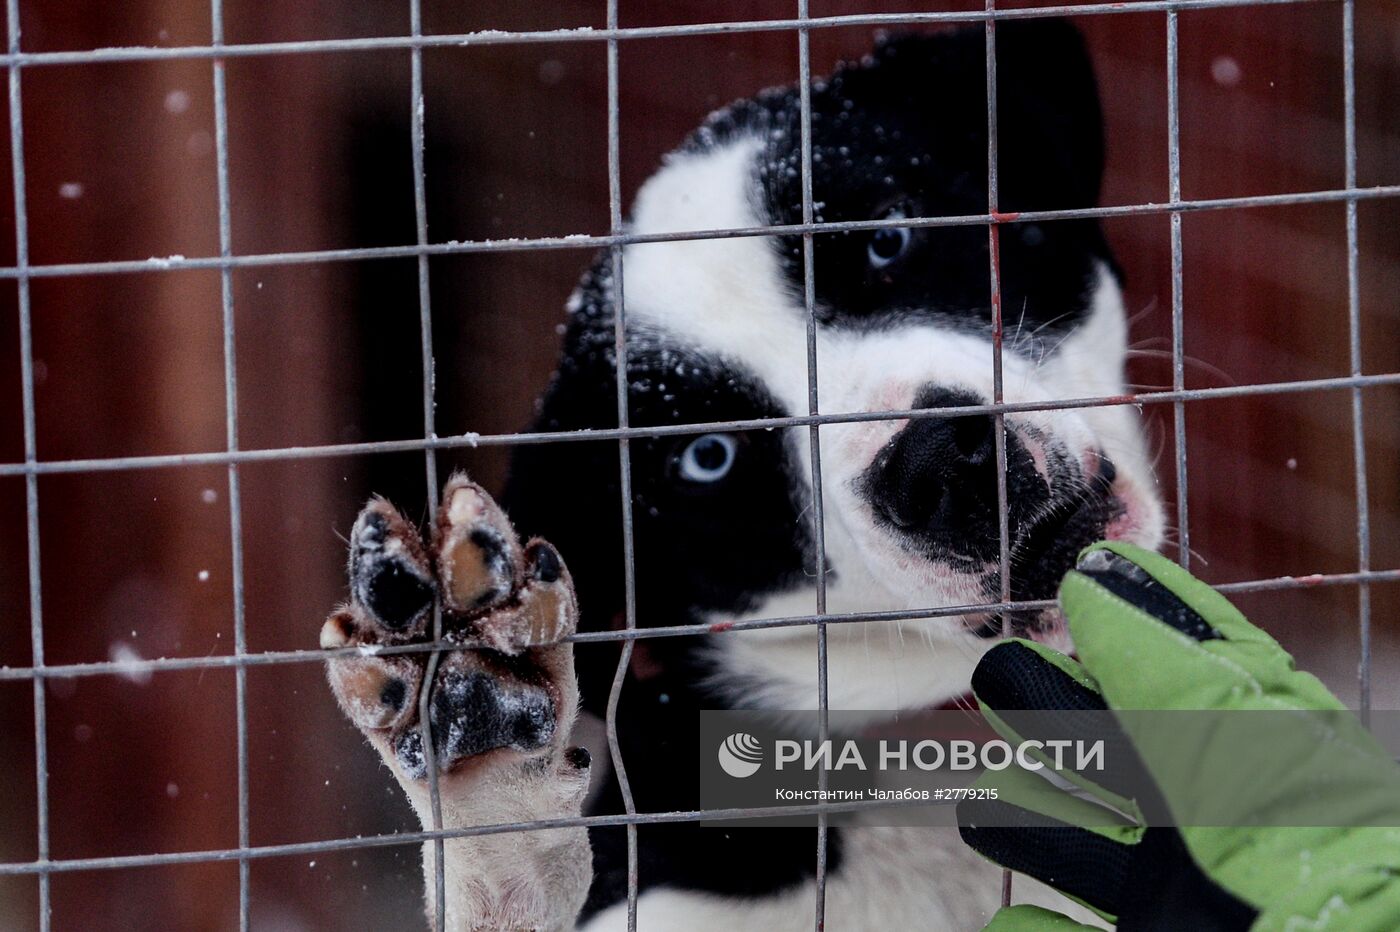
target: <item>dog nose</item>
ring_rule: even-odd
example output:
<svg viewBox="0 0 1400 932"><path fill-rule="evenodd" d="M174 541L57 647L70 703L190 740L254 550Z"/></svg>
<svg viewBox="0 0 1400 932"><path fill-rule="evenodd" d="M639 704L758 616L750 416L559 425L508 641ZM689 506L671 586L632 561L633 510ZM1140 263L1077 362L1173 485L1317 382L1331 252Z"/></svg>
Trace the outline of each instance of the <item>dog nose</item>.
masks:
<svg viewBox="0 0 1400 932"><path fill-rule="evenodd" d="M913 419L881 452L873 465L872 504L891 524L912 535L938 541L955 542L978 549L997 539L999 532L995 421L992 415L980 414ZM982 400L968 393L935 388L922 393L916 402L919 408L948 408L983 404ZM1023 484L1012 473L1023 468L1020 444L1007 432L1008 488Z"/></svg>
<svg viewBox="0 0 1400 932"><path fill-rule="evenodd" d="M979 522L989 507L994 521L997 495L994 426L994 418L984 413L963 416L914 419L891 441L878 460L873 504L897 527L909 531L963 528ZM940 390L920 396L920 408L960 407L978 404L976 397L947 390Z"/></svg>

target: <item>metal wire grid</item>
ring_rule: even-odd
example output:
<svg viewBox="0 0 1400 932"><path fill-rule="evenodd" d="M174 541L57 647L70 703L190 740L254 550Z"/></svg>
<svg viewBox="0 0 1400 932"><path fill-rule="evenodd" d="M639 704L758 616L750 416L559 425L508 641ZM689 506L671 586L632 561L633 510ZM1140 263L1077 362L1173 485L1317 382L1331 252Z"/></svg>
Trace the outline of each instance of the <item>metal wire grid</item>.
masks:
<svg viewBox="0 0 1400 932"><path fill-rule="evenodd" d="M307 853L434 842L436 925L444 926L443 840L450 838L579 825L625 825L628 843L628 926L637 926L637 825L696 820L702 812L637 813L617 740L616 713L633 642L640 638L696 635L714 630L705 624L639 629L636 624L629 445L631 439L763 427L807 427L817 543L816 614L741 621L726 628L744 630L803 625L817 630L819 706L824 729L828 705L827 626L1045 608L1051 602L1010 600L1004 418L1016 412L1162 403L1173 405L1180 562L1190 561L1185 422L1187 402L1205 399L1345 389L1351 392L1357 527L1357 572L1257 580L1217 586L1221 592L1269 591L1321 585L1356 585L1361 646L1358 680L1362 716L1371 705L1371 583L1400 581L1400 569L1372 570L1366 480L1363 388L1400 385L1400 373L1363 374L1361 352L1357 202L1400 196L1400 185L1356 187L1355 0L1342 0L1344 61L1345 189L1188 201L1181 199L1177 18L1180 10L1329 0L1159 0L1001 10L990 0L982 12L810 17L807 0L797 0L797 19L619 28L617 0L608 0L606 29L423 35L420 0L410 0L408 36L238 45L224 43L222 0L211 0L211 45L175 48L123 48L34 54L20 49L19 0L6 0L8 46L0 64L8 68L16 243L16 266L0 268L0 277L17 280L25 462L0 464L0 476L25 476L32 666L0 669L0 680L33 682L37 789L37 859L0 864L0 875L38 875L41 930L50 926L50 877L54 873L238 860L241 929L249 925L249 860ZM426 707L433 666L444 648L440 614L435 614L433 642L382 649L381 654L430 652L420 704L433 810L433 828L421 832L253 847L249 835L246 676L248 666L323 661L329 656L358 654L356 649L247 652L239 467L243 462L423 450L431 508L437 506L436 450L468 446L617 440L624 534L625 626L621 631L576 633L572 642L617 641L622 651L607 705L606 732L626 814L443 829ZM617 378L618 428L583 432L436 436L428 257L456 253L602 247L611 251L617 371L626 373L623 250L630 243L800 234L804 266L804 306L807 313L808 413L804 416L644 428L629 426L626 379ZM220 248L218 256L31 266L28 247L21 80L22 68L48 65L205 58L212 62ZM40 475L186 466L224 464L228 471L235 634L233 655L59 665L44 664L37 483ZM238 255L232 254L225 61L228 57L369 50L406 49L411 55L412 135L416 243L412 246ZM422 49L443 46L576 41L606 41L610 234L435 244L428 239L425 196ZM624 231L620 180L618 44L625 39L791 30L798 38L801 121L802 223L789 225L640 236ZM30 282L34 278L217 267L221 274L227 449L195 454L40 462L37 455ZM232 849L62 860L50 860L44 680L130 672L233 667L236 686L239 847ZM809 38L812 29L983 21L986 30L988 214L834 223L813 222ZM422 363L423 439L243 451L238 444L233 269L245 267L401 257L417 257ZM937 417L989 413L995 421L1002 586L1000 602L891 612L827 613L819 426L881 419ZM1169 203L1009 214L998 213L995 27L1000 19L1152 11L1166 13ZM993 402L971 407L822 415L818 404L813 239L819 233L943 225L987 225L993 319ZM1173 385L1170 391L1028 403L1005 403L1001 391L1002 322L999 271L999 230L1004 223L1169 213L1171 219ZM1325 202L1346 204L1350 376L1191 390L1184 388L1181 220L1186 212ZM815 926L824 926L827 814L862 805L821 804L703 813L708 817L751 818L807 812L818 818ZM1003 901L1010 901L1010 873L1003 880Z"/></svg>

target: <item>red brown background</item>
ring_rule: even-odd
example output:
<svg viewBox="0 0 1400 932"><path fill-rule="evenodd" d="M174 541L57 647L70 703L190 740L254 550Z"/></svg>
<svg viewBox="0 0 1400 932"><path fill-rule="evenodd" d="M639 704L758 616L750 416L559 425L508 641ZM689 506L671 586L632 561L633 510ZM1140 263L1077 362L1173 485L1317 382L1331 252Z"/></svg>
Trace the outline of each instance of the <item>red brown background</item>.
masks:
<svg viewBox="0 0 1400 932"><path fill-rule="evenodd" d="M208 61L34 67L23 72L31 259L35 264L218 254L211 73ZM259 56L227 62L234 251L243 254L412 242L408 51ZM39 483L45 647L50 664L105 660L118 648L149 657L229 653L233 636L226 470L204 467L42 477ZM425 51L431 239L607 232L605 45L599 41ZM218 273L155 272L34 281L33 306L39 458L47 460L220 450L225 440ZM237 846L233 673L211 670L51 682L47 690L52 846L55 859ZM419 436L416 268L412 259L241 269L235 275L241 444L252 448ZM1334 189L1344 184L1341 6L1328 2L1180 14L1183 196L1190 198ZM1215 582L1356 569L1350 393L1316 392L1188 405L1191 535L1198 570ZM1331 204L1189 214L1184 220L1187 378L1192 387L1348 374L1344 206ZM551 367L563 303L588 253L557 251L432 259L440 434L519 430ZM420 511L425 496L421 454L251 464L242 469L249 649L309 648L326 607L342 596L343 535L362 499L378 491ZM315 663L249 670L252 842L262 845L415 828L390 779L335 709ZM776 32L624 42L621 53L622 170L626 197L706 111L797 75L797 38ZM253 921L256 928L376 928L420 916L416 847L253 861ZM1109 138L1106 204L1167 200L1164 15L1082 17L1099 70ZM229 928L237 918L236 863L56 875L53 884L55 928ZM25 51L209 43L208 10L176 0L22 2ZM1400 2L1357 2L1359 174L1362 186L1400 181ZM1356 701L1356 589L1339 586L1244 597L1241 602L1349 701ZM407 3L227 1L229 43L404 34ZM1400 371L1400 201L1361 204L1362 321L1367 373ZM0 683L0 860L35 857L33 694L28 682ZM1109 221L1143 349L1168 349L1170 294L1168 218L1148 216ZM1366 392L1374 567L1400 567L1400 389ZM30 664L23 479L0 478L0 666ZM606 12L598 0L537 4L427 0L427 32L601 26ZM15 285L0 286L0 460L23 460ZM787 2L625 2L624 26L794 16ZM1377 706L1397 707L1397 585L1374 586ZM0 928L36 925L37 881L0 877ZM814 70L867 49L871 28L813 31ZM1170 407L1146 409L1167 497L1174 495ZM443 454L498 488L504 450ZM812 14L971 7L814 0ZM12 196L0 184L0 258L13 263ZM1151 355L1133 362L1134 382L1167 385L1170 365Z"/></svg>

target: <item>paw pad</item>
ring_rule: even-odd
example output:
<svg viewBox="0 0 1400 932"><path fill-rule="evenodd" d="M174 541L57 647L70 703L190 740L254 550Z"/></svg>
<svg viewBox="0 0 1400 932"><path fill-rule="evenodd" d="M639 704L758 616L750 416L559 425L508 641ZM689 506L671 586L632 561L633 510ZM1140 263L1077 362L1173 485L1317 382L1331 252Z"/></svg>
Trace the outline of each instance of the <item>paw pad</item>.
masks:
<svg viewBox="0 0 1400 932"><path fill-rule="evenodd" d="M501 749L536 755L554 745L563 708L570 722L576 697L569 645L557 643L576 629L577 609L572 584L562 558L549 543L535 539L523 546L503 511L481 487L460 476L449 480L428 541L384 499L372 499L359 514L350 537L349 579L352 602L326 619L320 635L323 648L430 641L433 604L441 605L445 638L462 646L441 656L428 705L435 757L444 772L464 761ZM332 688L346 713L413 780L427 775L418 712L420 686L428 652L332 659L329 666Z"/></svg>
<svg viewBox="0 0 1400 932"><path fill-rule="evenodd" d="M435 587L423 547L416 531L384 500L374 500L363 510L351 532L350 580L353 596L381 626L391 632L398 633L420 628L431 608Z"/></svg>

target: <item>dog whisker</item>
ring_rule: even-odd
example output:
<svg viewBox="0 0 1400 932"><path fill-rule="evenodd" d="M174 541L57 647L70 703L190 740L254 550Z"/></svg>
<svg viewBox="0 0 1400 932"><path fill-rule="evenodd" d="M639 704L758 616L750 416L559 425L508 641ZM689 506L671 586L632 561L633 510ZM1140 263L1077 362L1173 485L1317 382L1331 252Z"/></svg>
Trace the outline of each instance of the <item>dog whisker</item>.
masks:
<svg viewBox="0 0 1400 932"><path fill-rule="evenodd" d="M1198 357L1187 355L1182 356L1183 365L1199 369L1216 377L1229 386L1238 384L1236 379L1220 368ZM1169 350L1161 350L1138 347L1130 347L1125 354L1130 358L1140 358L1172 360L1176 355Z"/></svg>
<svg viewBox="0 0 1400 932"><path fill-rule="evenodd" d="M1157 297L1153 295L1139 311L1135 312L1128 318L1127 323L1130 330L1136 325L1150 316L1156 311L1159 303Z"/></svg>

